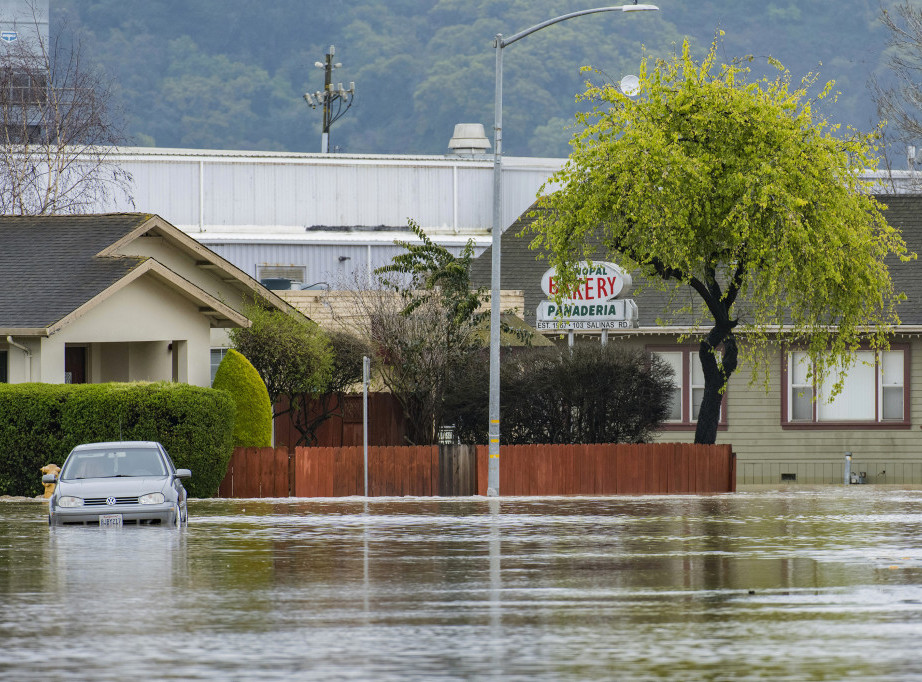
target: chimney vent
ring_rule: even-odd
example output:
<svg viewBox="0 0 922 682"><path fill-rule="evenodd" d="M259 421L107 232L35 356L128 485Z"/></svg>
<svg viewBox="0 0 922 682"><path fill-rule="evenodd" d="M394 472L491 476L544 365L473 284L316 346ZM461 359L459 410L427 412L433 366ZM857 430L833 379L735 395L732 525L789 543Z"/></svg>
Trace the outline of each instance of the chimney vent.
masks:
<svg viewBox="0 0 922 682"><path fill-rule="evenodd" d="M491 145L485 134L484 128L483 124L465 123L455 124L454 133L448 144L450 154L461 156L473 156L486 154Z"/></svg>

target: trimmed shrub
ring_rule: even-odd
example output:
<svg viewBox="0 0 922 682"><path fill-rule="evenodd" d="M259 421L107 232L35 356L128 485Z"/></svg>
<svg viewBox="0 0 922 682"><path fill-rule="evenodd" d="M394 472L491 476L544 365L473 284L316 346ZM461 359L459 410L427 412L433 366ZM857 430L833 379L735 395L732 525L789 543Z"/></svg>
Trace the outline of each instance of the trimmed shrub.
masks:
<svg viewBox="0 0 922 682"><path fill-rule="evenodd" d="M236 405L236 416L233 434L234 447L268 447L272 445L272 405L264 382L257 371L247 358L234 349L229 349L219 366L213 384L213 388L226 391L230 394Z"/></svg>
<svg viewBox="0 0 922 682"><path fill-rule="evenodd" d="M571 350L552 348L521 348L505 355L501 368L502 441L511 444L610 443L650 442L668 414L670 396L674 387L671 369L656 355L610 343L606 346L586 342ZM455 434L461 443L487 443L488 363L473 363L455 377L446 405L447 424L455 426Z"/></svg>
<svg viewBox="0 0 922 682"><path fill-rule="evenodd" d="M41 493L40 468L49 463L61 464L74 445L87 442L127 440L155 440L165 445L177 467L192 469L193 477L183 483L192 497L209 497L215 494L226 472L233 447L234 402L226 392L183 384L157 383L70 385L33 384L0 384L0 495L36 496Z"/></svg>

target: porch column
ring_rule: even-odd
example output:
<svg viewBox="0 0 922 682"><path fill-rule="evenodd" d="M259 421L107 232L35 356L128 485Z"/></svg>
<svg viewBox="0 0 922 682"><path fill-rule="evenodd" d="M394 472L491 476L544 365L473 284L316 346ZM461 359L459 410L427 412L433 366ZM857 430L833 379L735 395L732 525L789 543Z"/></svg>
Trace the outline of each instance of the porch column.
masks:
<svg viewBox="0 0 922 682"><path fill-rule="evenodd" d="M188 342L184 340L174 340L172 343L172 382L189 383L189 363Z"/></svg>
<svg viewBox="0 0 922 682"><path fill-rule="evenodd" d="M33 355L32 377L39 382L57 384L65 383L65 342L53 336L41 338L39 353Z"/></svg>

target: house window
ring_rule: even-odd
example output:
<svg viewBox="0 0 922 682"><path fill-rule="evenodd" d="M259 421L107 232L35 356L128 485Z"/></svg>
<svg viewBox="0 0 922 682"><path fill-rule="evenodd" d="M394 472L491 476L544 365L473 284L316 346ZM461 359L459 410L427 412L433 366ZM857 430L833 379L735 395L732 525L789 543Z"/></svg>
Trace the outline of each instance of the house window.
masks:
<svg viewBox="0 0 922 682"><path fill-rule="evenodd" d="M678 430L694 428L698 419L701 401L704 394L704 375L699 356L699 346L674 346L672 347L658 347L646 349L656 355L673 369L674 374L673 379L674 387L672 391L665 425L667 429ZM720 427L726 427L726 394L724 394L720 411Z"/></svg>
<svg viewBox="0 0 922 682"><path fill-rule="evenodd" d="M785 390L782 425L794 428L817 424L852 425L859 427L874 425L884 427L907 427L909 419L907 412L909 383L906 376L909 350L907 346L884 351L860 350L854 353L853 362L844 374L840 368L833 367L821 385L814 380L809 354L805 351L792 351L786 354L785 377ZM841 380L842 390L832 398L832 387Z"/></svg>
<svg viewBox="0 0 922 682"><path fill-rule="evenodd" d="M673 372L673 382L674 386L670 395L669 409L668 409L666 421L671 422L679 422L683 421L683 403L682 398L683 392L681 379L683 375L684 357L685 353L678 351L669 351L665 352L655 352L656 355L672 368Z"/></svg>
<svg viewBox="0 0 922 682"><path fill-rule="evenodd" d="M211 383L213 384L218 367L225 356L227 354L228 348L212 348L210 351L210 361Z"/></svg>

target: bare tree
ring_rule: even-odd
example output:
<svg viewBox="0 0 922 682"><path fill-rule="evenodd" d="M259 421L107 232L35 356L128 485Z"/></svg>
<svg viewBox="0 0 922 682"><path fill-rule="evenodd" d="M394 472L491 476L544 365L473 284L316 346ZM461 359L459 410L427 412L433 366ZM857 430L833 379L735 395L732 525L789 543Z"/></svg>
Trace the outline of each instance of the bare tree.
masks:
<svg viewBox="0 0 922 682"><path fill-rule="evenodd" d="M476 361L476 352L479 346L474 326L466 322L455 325L451 332L446 331L446 310L440 301L431 299L421 302L411 311L407 311L404 301L386 290L363 292L369 336L375 349L377 372L384 384L400 403L407 419L407 439L413 444L433 444L438 442L438 432L443 420L446 396L456 376Z"/></svg>
<svg viewBox="0 0 922 682"><path fill-rule="evenodd" d="M116 146L125 142L111 115L111 91L108 81L82 59L79 41L69 41L64 30L50 40L37 30L34 38L4 43L0 52L0 123L2 130L0 157L0 213L31 215L82 212L105 203L117 193L130 203L131 175L118 166L115 157Z"/></svg>
<svg viewBox="0 0 922 682"><path fill-rule="evenodd" d="M922 145L922 7L915 2L906 0L891 10L881 7L881 21L889 31L888 43L891 49L888 61L891 71L891 78L887 84L875 78L871 84L879 116L890 125L889 135L893 140L909 146ZM911 170L916 160L912 158L907 160Z"/></svg>

